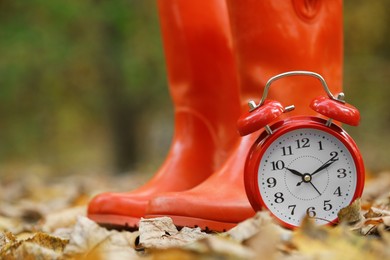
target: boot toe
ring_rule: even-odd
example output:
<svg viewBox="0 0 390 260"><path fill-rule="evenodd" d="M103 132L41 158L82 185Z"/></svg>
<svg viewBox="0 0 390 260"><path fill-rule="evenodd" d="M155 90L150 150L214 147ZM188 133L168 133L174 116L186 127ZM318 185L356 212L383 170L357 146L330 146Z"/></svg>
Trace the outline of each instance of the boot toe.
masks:
<svg viewBox="0 0 390 260"><path fill-rule="evenodd" d="M145 209L147 205L149 198L144 197L129 193L103 193L93 198L89 204L88 209L88 215L111 215L128 216L140 218L145 215Z"/></svg>
<svg viewBox="0 0 390 260"><path fill-rule="evenodd" d="M252 217L255 213L249 203L247 198L240 193L234 193L226 194L226 191L222 190L219 192L214 189L214 192L206 193L198 193L191 190L186 192L178 192L166 193L150 200L147 210L146 215L159 215L176 216L194 218L213 221L231 223L238 223L248 218Z"/></svg>

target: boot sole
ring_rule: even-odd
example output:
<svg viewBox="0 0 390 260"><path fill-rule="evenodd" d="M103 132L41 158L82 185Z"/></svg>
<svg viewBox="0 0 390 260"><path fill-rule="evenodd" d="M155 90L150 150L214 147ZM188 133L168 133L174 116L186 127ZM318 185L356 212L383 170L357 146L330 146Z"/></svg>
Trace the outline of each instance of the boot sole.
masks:
<svg viewBox="0 0 390 260"><path fill-rule="evenodd" d="M131 231L135 231L138 230L138 226L140 219L141 218L127 216L103 214L88 214L88 218L94 221L100 225L108 229L125 230Z"/></svg>
<svg viewBox="0 0 390 260"><path fill-rule="evenodd" d="M148 215L144 217L147 218L170 217L177 228L178 227L180 229L184 227L196 228L199 227L203 231L208 233L213 232L225 232L230 229L236 226L238 223L222 222L198 218L181 216L167 215ZM88 218L98 223L99 225L109 229L123 230L134 231L138 230L140 218L126 216L116 215L90 214L89 213Z"/></svg>

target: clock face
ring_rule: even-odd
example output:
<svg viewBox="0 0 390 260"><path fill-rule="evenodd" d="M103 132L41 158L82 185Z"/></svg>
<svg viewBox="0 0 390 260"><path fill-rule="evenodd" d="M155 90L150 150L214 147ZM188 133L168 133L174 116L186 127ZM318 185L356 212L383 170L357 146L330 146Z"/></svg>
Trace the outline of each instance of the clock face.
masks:
<svg viewBox="0 0 390 260"><path fill-rule="evenodd" d="M354 197L357 185L357 172L355 163L351 154L346 146L337 138L329 133L319 129L311 128L301 128L286 132L275 139L265 150L258 166L258 185L262 200L266 207L279 219L291 226L299 226L303 217L307 215L315 220L316 224L327 224L337 219L337 214L339 210L349 205Z"/></svg>

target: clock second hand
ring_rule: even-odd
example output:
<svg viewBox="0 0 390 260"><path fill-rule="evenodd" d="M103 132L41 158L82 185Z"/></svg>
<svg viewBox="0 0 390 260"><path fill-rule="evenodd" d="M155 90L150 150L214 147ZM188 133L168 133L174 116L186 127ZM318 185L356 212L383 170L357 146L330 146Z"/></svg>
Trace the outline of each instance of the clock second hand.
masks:
<svg viewBox="0 0 390 260"><path fill-rule="evenodd" d="M310 180L309 182L312 186L319 194L321 196L322 195L319 191Z"/></svg>
<svg viewBox="0 0 390 260"><path fill-rule="evenodd" d="M302 177L304 178L299 182L298 182L296 186L300 186L303 182L308 183L310 183L313 188L320 194L318 195L322 195L312 182L311 176L310 174L306 174ZM308 180L303 179L306 177L308 177Z"/></svg>

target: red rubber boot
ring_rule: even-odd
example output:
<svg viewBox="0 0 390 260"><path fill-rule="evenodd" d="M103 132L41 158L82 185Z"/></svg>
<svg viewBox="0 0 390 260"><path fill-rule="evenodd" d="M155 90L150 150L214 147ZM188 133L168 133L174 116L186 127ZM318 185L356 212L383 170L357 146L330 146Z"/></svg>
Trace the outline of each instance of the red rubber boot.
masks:
<svg viewBox="0 0 390 260"><path fill-rule="evenodd" d="M341 90L342 58L342 6L340 0L308 1L296 1L248 0L244 1L228 0L228 6L230 20L239 69L241 99L246 108L242 112L247 111L247 100L255 98L261 99L262 89L268 79L276 74L291 70L312 70L323 75L331 87L333 91ZM177 226L198 226L205 230L222 231L232 228L238 223L254 215L253 211L246 196L243 180L244 163L249 149L259 134L255 133L242 139L229 159L222 168L205 181L192 189L182 192L172 192L158 196L151 200L147 212L147 217L153 217L165 215L170 216ZM279 100L287 105L295 104L296 110L290 114L314 114L309 108L310 101L317 96L324 93L322 87L315 79L299 78L281 80L282 85L272 87L268 98Z"/></svg>
<svg viewBox="0 0 390 260"><path fill-rule="evenodd" d="M241 111L237 78L226 6L223 1L215 0L199 1L177 0L160 0L158 5L168 73L170 93L173 99L175 114L175 124L173 141L168 157L160 169L150 181L143 186L133 191L126 193L105 193L97 196L89 203L88 214L89 218L103 225L136 227L140 218L144 216L147 203L151 197L162 192L173 191L180 191L192 188L203 181L219 168L229 155L239 139L237 135L235 125Z"/></svg>

